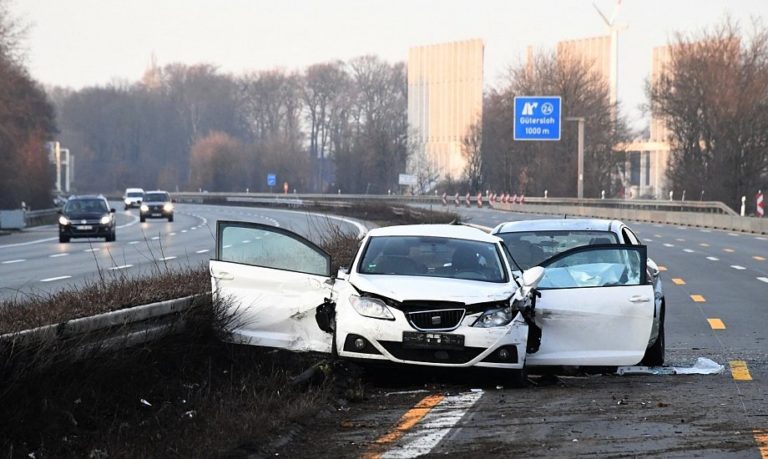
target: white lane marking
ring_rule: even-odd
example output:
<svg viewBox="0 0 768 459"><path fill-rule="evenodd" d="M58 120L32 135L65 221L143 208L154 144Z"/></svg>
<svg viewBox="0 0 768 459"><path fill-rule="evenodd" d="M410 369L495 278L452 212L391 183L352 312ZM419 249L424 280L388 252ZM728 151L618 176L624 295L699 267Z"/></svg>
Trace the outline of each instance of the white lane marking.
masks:
<svg viewBox="0 0 768 459"><path fill-rule="evenodd" d="M26 261L26 259L17 259L13 260L3 261L2 264L11 264L20 263Z"/></svg>
<svg viewBox="0 0 768 459"><path fill-rule="evenodd" d="M155 236L150 239L152 240L159 240L160 238L159 236Z"/></svg>
<svg viewBox="0 0 768 459"><path fill-rule="evenodd" d="M247 244L251 243L251 240L245 240L241 241L243 244Z"/></svg>
<svg viewBox="0 0 768 459"><path fill-rule="evenodd" d="M166 257L160 258L159 261L167 261L172 260L178 258L175 256L168 256Z"/></svg>
<svg viewBox="0 0 768 459"><path fill-rule="evenodd" d="M115 266L108 269L113 271L116 270L126 269L132 267L134 266L131 264L125 264L127 265L123 265Z"/></svg>
<svg viewBox="0 0 768 459"><path fill-rule="evenodd" d="M133 241L129 242L129 245L134 245L139 243L141 241Z"/></svg>
<svg viewBox="0 0 768 459"><path fill-rule="evenodd" d="M22 243L8 244L4 245L0 245L0 249L6 248L26 246L40 243L53 241L58 240L58 236L53 238L48 238L31 241Z"/></svg>
<svg viewBox="0 0 768 459"><path fill-rule="evenodd" d="M232 247L231 243L230 245L224 245L223 248L230 248Z"/></svg>
<svg viewBox="0 0 768 459"><path fill-rule="evenodd" d="M193 231L197 230L197 227L194 227L190 228L191 231Z"/></svg>
<svg viewBox="0 0 768 459"><path fill-rule="evenodd" d="M181 233L185 233L188 231L185 229L181 231Z"/></svg>
<svg viewBox="0 0 768 459"><path fill-rule="evenodd" d="M70 254L68 253L58 253L60 254L55 254L48 256L51 258L55 258L67 256Z"/></svg>
<svg viewBox="0 0 768 459"><path fill-rule="evenodd" d="M174 236L178 233L172 232L168 235L173 236Z"/></svg>
<svg viewBox="0 0 768 459"><path fill-rule="evenodd" d="M41 279L40 282L51 282L66 279L73 277L68 275L66 276L53 277L51 278Z"/></svg>
<svg viewBox="0 0 768 459"><path fill-rule="evenodd" d="M711 256L705 258L709 259L707 260L715 261L719 261L719 258Z"/></svg>
<svg viewBox="0 0 768 459"><path fill-rule="evenodd" d="M643 239L645 242L653 242L653 239L650 239L647 238Z"/></svg>
<svg viewBox="0 0 768 459"><path fill-rule="evenodd" d="M745 267L738 265L731 265L730 267L737 270L746 270L746 267Z"/></svg>
<svg viewBox="0 0 768 459"><path fill-rule="evenodd" d="M405 434L399 443L380 457L384 458L412 458L428 454L453 428L466 414L479 399L483 396L483 392L470 392L446 397L428 413L424 417L411 431Z"/></svg>
<svg viewBox="0 0 768 459"><path fill-rule="evenodd" d="M666 243L662 244L666 247L670 247L668 248L674 247L674 244Z"/></svg>
<svg viewBox="0 0 768 459"><path fill-rule="evenodd" d="M92 249L88 249L84 250L85 253L89 253L96 252L100 250L99 248L90 248Z"/></svg>
<svg viewBox="0 0 768 459"><path fill-rule="evenodd" d="M201 249L203 250L199 250L194 253L200 254L209 252L209 249Z"/></svg>
<svg viewBox="0 0 768 459"><path fill-rule="evenodd" d="M756 241L757 240L765 241L768 240L767 238L758 236L759 237L755 237Z"/></svg>
<svg viewBox="0 0 768 459"><path fill-rule="evenodd" d="M768 283L768 277L757 277L757 280L762 281L760 282Z"/></svg>
<svg viewBox="0 0 768 459"><path fill-rule="evenodd" d="M695 251L691 249L683 249L684 252L689 253L694 253Z"/></svg>
<svg viewBox="0 0 768 459"><path fill-rule="evenodd" d="M707 229L701 229L700 231L704 233L711 233L711 230Z"/></svg>
<svg viewBox="0 0 768 459"><path fill-rule="evenodd" d="M731 236L739 236L739 234L735 233L733 233L729 232L728 235Z"/></svg>
<svg viewBox="0 0 768 459"><path fill-rule="evenodd" d="M676 241L681 242L685 242L685 239L679 238L677 238Z"/></svg>

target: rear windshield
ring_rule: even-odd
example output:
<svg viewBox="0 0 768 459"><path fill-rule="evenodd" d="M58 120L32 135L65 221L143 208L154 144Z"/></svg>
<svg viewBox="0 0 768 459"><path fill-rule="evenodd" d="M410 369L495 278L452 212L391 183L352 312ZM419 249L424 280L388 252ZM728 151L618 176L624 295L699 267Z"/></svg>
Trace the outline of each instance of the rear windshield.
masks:
<svg viewBox="0 0 768 459"><path fill-rule="evenodd" d="M147 193L144 200L148 202L165 202L170 201L170 198L168 193Z"/></svg>
<svg viewBox="0 0 768 459"><path fill-rule="evenodd" d="M500 233L495 235L503 239L509 251L514 259L521 268L526 269L539 264L543 261L555 255L579 246L602 244L619 244L618 238L614 233L607 231L593 231L589 230L559 231L547 231Z"/></svg>
<svg viewBox="0 0 768 459"><path fill-rule="evenodd" d="M101 199L77 199L73 200L69 200L64 207L64 212L108 212L108 208L106 202Z"/></svg>
<svg viewBox="0 0 768 459"><path fill-rule="evenodd" d="M499 283L507 281L507 275L497 246L491 243L449 238L420 236L385 236L381 237L372 237L369 241L357 271L362 274L422 276L474 280Z"/></svg>
<svg viewBox="0 0 768 459"><path fill-rule="evenodd" d="M127 197L143 197L144 195L144 193L140 192L128 192L127 195Z"/></svg>

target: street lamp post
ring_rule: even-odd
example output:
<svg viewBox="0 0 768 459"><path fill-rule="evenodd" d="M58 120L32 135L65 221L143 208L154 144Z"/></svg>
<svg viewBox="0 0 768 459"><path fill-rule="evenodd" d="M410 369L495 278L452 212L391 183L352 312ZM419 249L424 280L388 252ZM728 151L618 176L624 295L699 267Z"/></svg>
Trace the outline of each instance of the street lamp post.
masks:
<svg viewBox="0 0 768 459"><path fill-rule="evenodd" d="M574 121L578 122L578 150L577 161L578 167L577 190L577 198L581 199L583 198L584 172L584 131L585 117L566 117L565 121Z"/></svg>

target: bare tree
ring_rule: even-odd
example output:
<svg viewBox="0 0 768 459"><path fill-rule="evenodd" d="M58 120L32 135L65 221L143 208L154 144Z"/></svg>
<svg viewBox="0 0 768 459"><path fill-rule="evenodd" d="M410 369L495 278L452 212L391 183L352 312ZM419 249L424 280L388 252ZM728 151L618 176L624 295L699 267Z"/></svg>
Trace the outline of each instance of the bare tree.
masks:
<svg viewBox="0 0 768 459"><path fill-rule="evenodd" d="M483 183L483 169L482 140L482 126L478 121L470 125L467 133L462 139L461 152L467 163L464 172L464 177L468 184L470 191L475 192L482 191Z"/></svg>
<svg viewBox="0 0 768 459"><path fill-rule="evenodd" d="M750 195L766 184L768 172L768 29L762 22L755 22L751 37L744 36L738 24L726 19L722 24L693 35L677 34L671 44L671 60L666 73L648 91L652 110L665 119L671 135L671 155L667 174L674 188L694 193L704 192L710 199L722 200L733 207L739 206L741 195Z"/></svg>

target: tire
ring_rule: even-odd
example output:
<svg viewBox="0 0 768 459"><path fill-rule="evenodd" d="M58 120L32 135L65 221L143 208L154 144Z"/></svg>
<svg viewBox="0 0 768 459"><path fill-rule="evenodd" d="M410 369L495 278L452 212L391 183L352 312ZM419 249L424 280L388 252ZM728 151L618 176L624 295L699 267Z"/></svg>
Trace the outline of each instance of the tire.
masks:
<svg viewBox="0 0 768 459"><path fill-rule="evenodd" d="M169 223L174 221L174 217L175 216L171 215L168 217L168 221Z"/></svg>
<svg viewBox="0 0 768 459"><path fill-rule="evenodd" d="M60 235L59 238L59 242L62 243L69 243L70 239L68 236Z"/></svg>
<svg viewBox="0 0 768 459"><path fill-rule="evenodd" d="M509 373L507 380L511 387L520 388L527 386L527 372L524 368L519 370L507 370Z"/></svg>
<svg viewBox="0 0 768 459"><path fill-rule="evenodd" d="M140 216L140 222L142 223L146 222L146 218L144 216Z"/></svg>
<svg viewBox="0 0 768 459"><path fill-rule="evenodd" d="M651 346L647 348L646 352L640 364L646 366L661 366L664 364L665 356L665 332L664 328L665 316L665 309L663 305L658 335L656 341Z"/></svg>
<svg viewBox="0 0 768 459"><path fill-rule="evenodd" d="M108 234L105 238L105 241L108 242L114 242L116 239L116 234L113 230L112 232Z"/></svg>

